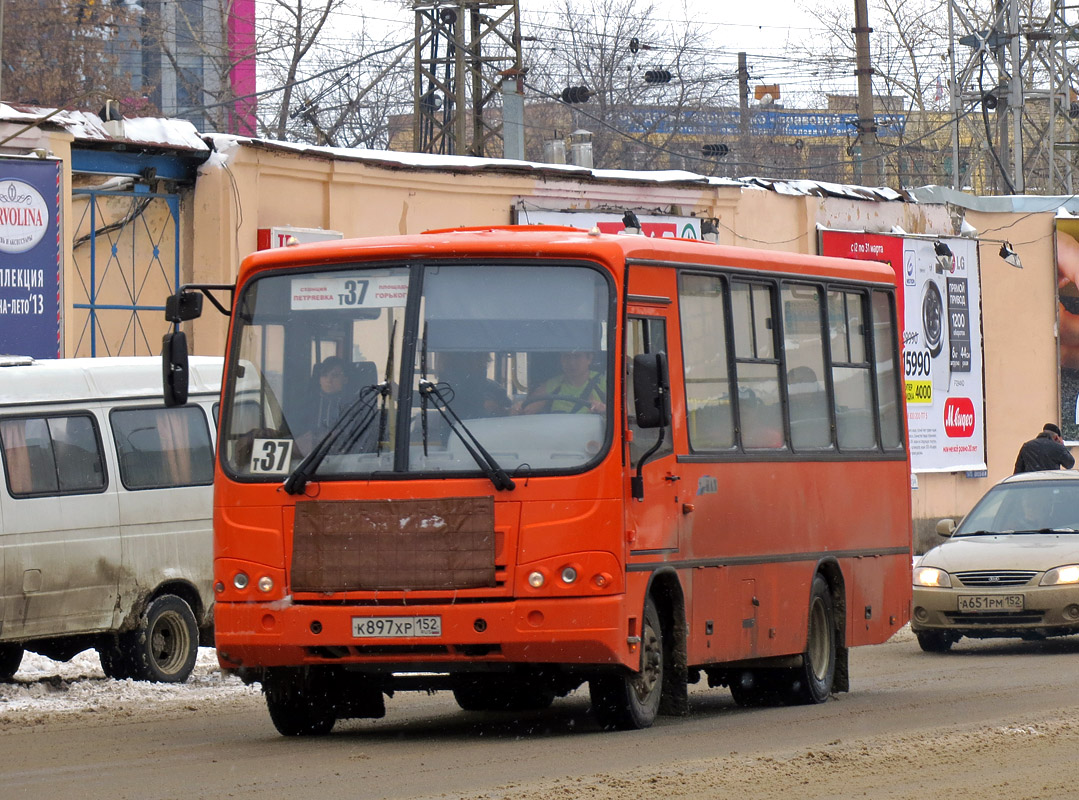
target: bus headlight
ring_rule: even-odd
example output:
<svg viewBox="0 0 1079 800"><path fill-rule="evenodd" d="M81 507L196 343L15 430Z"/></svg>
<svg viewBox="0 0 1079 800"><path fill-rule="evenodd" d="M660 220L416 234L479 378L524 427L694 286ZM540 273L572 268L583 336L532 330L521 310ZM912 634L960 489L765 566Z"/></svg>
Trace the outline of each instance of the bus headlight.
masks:
<svg viewBox="0 0 1079 800"><path fill-rule="evenodd" d="M537 589L542 588L545 583L545 578L542 572L534 571L528 575L528 582L531 587Z"/></svg>
<svg viewBox="0 0 1079 800"><path fill-rule="evenodd" d="M567 584L572 584L577 580L578 574L576 569L571 566L565 566L561 572L561 580Z"/></svg>
<svg viewBox="0 0 1079 800"><path fill-rule="evenodd" d="M243 590L247 588L249 584L249 576L244 572L240 571L235 574L233 580L233 584L237 590Z"/></svg>
<svg viewBox="0 0 1079 800"><path fill-rule="evenodd" d="M270 592L274 587L274 583L272 578L268 576L261 576L257 584L259 590L264 593Z"/></svg>

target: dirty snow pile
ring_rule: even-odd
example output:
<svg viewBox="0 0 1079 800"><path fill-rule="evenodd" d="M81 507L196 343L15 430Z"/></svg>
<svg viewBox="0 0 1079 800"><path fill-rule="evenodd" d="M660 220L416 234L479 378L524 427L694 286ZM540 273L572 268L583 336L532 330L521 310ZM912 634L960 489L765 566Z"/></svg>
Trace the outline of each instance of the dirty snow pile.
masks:
<svg viewBox="0 0 1079 800"><path fill-rule="evenodd" d="M0 683L0 728L74 718L89 714L108 717L134 717L152 707L155 714L216 706L222 702L259 697L259 686L244 686L238 678L220 672L214 648L200 648L194 671L185 684L159 684L126 680L118 681L105 678L95 649L83 651L68 662L59 662L31 653L26 653L12 683Z"/></svg>

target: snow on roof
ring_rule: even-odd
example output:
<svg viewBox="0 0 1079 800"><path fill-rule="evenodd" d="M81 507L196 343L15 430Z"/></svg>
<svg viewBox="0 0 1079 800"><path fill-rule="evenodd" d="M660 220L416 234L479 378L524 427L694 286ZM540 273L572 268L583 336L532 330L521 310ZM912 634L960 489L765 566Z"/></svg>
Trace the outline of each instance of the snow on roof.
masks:
<svg viewBox="0 0 1079 800"><path fill-rule="evenodd" d="M140 144L168 149L177 149L197 151L204 153L210 149L195 127L188 121L179 119L136 117L123 119L123 137L114 137L97 114L85 111L77 111L0 103L0 122L8 122L30 124L36 123L57 126L68 132L79 142L119 142Z"/></svg>
<svg viewBox="0 0 1079 800"><path fill-rule="evenodd" d="M367 149L327 147L222 134L209 134L219 157L210 159L201 169L219 167L243 147L252 147L293 153L327 159L349 160L399 168L503 172L563 173L568 177L591 177L599 180L616 182L677 183L766 189L783 195L833 197L861 200L913 202L909 196L885 187L873 187L808 180L781 180L752 177L740 178L712 177L681 170L634 170L590 169L572 165L465 156L443 155Z"/></svg>

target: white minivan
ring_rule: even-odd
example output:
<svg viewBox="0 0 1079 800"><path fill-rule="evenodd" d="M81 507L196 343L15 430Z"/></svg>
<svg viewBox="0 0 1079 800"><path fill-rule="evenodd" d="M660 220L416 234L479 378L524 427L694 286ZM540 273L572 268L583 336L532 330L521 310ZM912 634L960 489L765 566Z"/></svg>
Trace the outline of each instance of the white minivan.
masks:
<svg viewBox="0 0 1079 800"><path fill-rule="evenodd" d="M61 661L89 648L96 648L107 677L183 683L193 669L199 644L212 645L212 495L215 425L223 358L190 357L190 401L183 407L166 408L162 400L162 359L149 357L38 360L0 355L0 680L10 680L18 669L25 649Z"/></svg>

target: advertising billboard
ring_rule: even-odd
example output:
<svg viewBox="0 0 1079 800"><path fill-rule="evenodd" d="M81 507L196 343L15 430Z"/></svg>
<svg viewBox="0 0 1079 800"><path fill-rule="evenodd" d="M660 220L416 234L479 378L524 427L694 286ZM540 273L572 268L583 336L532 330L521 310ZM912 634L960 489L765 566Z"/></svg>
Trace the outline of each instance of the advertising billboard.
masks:
<svg viewBox="0 0 1079 800"><path fill-rule="evenodd" d="M589 230L596 226L603 233L620 233L624 231L623 212L530 210L516 210L517 224L554 225L569 226ZM646 236L701 239L700 218L692 217L636 214L641 226L641 233Z"/></svg>
<svg viewBox="0 0 1079 800"><path fill-rule="evenodd" d="M61 162L36 159L0 159L0 353L38 358L56 358L62 354L60 305L60 194Z"/></svg>
<svg viewBox="0 0 1079 800"><path fill-rule="evenodd" d="M986 469L985 448L983 360L981 330L981 301L977 241L955 237L924 238L825 230L820 232L820 252L824 255L879 261L891 265L899 276L898 313L901 326L908 427L912 468L916 472L980 472Z"/></svg>
<svg viewBox="0 0 1079 800"><path fill-rule="evenodd" d="M1061 431L1064 439L1071 445L1079 441L1079 218L1057 218L1056 223L1056 243L1057 289L1059 329L1059 371Z"/></svg>

